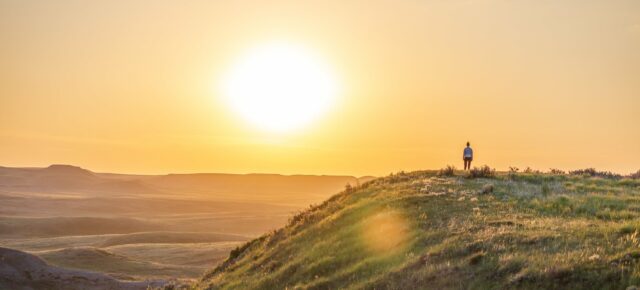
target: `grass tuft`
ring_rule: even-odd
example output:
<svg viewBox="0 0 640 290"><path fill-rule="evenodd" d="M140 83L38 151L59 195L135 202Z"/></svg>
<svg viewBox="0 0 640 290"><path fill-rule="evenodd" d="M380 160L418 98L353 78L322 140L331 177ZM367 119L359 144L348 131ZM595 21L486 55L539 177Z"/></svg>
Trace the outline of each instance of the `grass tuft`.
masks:
<svg viewBox="0 0 640 290"><path fill-rule="evenodd" d="M574 170L569 172L570 175L584 176L595 177L599 177L609 179L621 179L622 175L615 173L607 171L598 171L594 168L585 168L587 169L582 169Z"/></svg>
<svg viewBox="0 0 640 290"><path fill-rule="evenodd" d="M475 167L470 170L468 176L468 178L491 178L495 176L495 169L490 168L488 165L486 165L479 167Z"/></svg>
<svg viewBox="0 0 640 290"><path fill-rule="evenodd" d="M447 165L446 167L439 170L438 172L438 176L449 177L454 176L456 168L455 167L451 165Z"/></svg>

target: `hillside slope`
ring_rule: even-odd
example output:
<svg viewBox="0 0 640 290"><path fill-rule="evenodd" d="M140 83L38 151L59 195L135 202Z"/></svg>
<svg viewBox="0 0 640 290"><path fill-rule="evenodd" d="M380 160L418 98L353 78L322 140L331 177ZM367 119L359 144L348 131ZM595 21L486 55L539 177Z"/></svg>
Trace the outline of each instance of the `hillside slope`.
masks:
<svg viewBox="0 0 640 290"><path fill-rule="evenodd" d="M0 289L30 290L34 289L95 290L117 289L142 290L152 287L159 287L166 283L165 281L140 281L134 282L117 280L104 274L63 268L48 265L45 261L33 255L19 251L0 247Z"/></svg>
<svg viewBox="0 0 640 290"><path fill-rule="evenodd" d="M250 242L233 251L225 262L205 275L194 287L201 289L365 289L501 289L508 288L541 289L624 289L630 285L640 284L640 179L606 179L578 176L542 174L500 174L494 178L437 177L435 171L398 174L374 180L336 195L325 202L293 217L287 226Z"/></svg>

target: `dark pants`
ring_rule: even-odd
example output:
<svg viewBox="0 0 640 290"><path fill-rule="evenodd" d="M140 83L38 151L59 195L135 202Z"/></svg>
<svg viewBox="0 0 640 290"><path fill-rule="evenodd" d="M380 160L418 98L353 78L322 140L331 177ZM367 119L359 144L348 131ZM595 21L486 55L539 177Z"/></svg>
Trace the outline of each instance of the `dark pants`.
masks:
<svg viewBox="0 0 640 290"><path fill-rule="evenodd" d="M465 157L463 158L464 164L464 170L470 169L472 159L474 158L470 157Z"/></svg>

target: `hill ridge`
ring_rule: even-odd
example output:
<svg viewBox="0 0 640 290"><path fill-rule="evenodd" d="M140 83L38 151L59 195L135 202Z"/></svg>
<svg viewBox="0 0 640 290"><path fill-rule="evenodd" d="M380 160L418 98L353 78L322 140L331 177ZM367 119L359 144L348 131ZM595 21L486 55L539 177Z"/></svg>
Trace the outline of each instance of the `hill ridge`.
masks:
<svg viewBox="0 0 640 290"><path fill-rule="evenodd" d="M199 289L280 289L287 288L320 289L334 288L347 289L420 289L424 288L445 289L471 288L475 289L510 288L546 289L553 288L584 288L617 289L640 283L639 223L638 218L640 180L629 179L609 179L558 174L500 174L491 178L467 178L458 171L454 177L439 177L435 171L417 171L380 178L340 192L324 202L294 216L286 226L251 241L233 251L225 262L203 276L195 287ZM612 191L618 194L614 197L607 195ZM602 245L609 240L606 250Z"/></svg>

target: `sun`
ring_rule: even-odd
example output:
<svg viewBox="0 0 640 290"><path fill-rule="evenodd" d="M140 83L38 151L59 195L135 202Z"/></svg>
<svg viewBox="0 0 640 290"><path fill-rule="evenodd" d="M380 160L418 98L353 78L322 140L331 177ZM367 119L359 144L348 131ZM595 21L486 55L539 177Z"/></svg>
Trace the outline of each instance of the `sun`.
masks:
<svg viewBox="0 0 640 290"><path fill-rule="evenodd" d="M233 65L222 83L222 95L232 110L250 123L262 129L277 132L284 132L298 129L307 125L327 111L334 102L338 92L338 85L333 73L325 61L303 46L281 42L262 45L249 51Z"/></svg>

